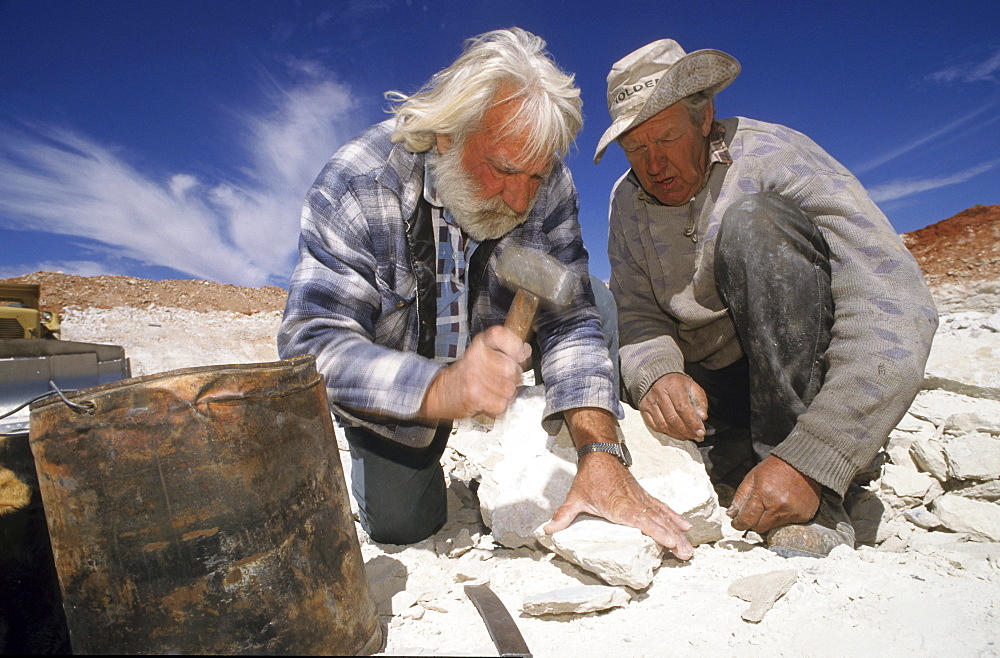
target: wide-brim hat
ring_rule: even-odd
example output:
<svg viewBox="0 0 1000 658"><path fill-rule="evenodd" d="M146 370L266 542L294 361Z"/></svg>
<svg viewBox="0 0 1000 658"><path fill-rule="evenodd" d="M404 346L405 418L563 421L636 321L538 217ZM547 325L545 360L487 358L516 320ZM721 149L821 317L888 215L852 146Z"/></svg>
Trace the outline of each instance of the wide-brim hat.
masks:
<svg viewBox="0 0 1000 658"><path fill-rule="evenodd" d="M612 123L600 139L594 158L595 164L599 162L609 144L624 133L684 98L701 91L707 91L714 94L728 86L740 73L740 63L729 54L713 49L704 49L687 54L675 40L663 39L649 44L631 53L614 64L607 77L608 89L608 105Z"/></svg>

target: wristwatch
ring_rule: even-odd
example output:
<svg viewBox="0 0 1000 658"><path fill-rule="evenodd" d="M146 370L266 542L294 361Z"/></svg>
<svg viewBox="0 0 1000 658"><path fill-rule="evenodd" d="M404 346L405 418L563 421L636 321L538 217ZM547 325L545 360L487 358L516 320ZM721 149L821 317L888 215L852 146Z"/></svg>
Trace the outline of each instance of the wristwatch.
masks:
<svg viewBox="0 0 1000 658"><path fill-rule="evenodd" d="M578 460L588 453L599 451L608 453L616 456L625 467L630 467L632 464L632 458L626 445L623 441L619 443L609 443L597 442L589 443L578 449Z"/></svg>

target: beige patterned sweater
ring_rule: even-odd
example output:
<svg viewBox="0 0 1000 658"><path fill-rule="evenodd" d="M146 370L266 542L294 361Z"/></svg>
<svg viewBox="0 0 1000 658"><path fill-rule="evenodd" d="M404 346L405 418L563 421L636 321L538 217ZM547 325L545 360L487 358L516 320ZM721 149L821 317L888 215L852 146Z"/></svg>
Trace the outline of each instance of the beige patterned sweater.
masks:
<svg viewBox="0 0 1000 658"><path fill-rule="evenodd" d="M828 370L821 390L786 439L772 452L818 482L843 494L854 475L874 457L918 393L938 316L918 265L857 179L809 138L784 126L737 117L721 120L733 164L714 164L705 185L690 203L677 207L664 206L646 198L634 174L628 173L617 182L611 196L609 254L612 271L611 289L618 303L622 377L632 403L636 404L660 376L683 371L684 361L696 361L713 370L729 365L743 356L735 328L716 291L713 271L715 240L723 214L739 197L756 192L775 191L794 201L818 226L830 249L835 318L826 358ZM697 243L682 234L690 220L696 225Z"/></svg>

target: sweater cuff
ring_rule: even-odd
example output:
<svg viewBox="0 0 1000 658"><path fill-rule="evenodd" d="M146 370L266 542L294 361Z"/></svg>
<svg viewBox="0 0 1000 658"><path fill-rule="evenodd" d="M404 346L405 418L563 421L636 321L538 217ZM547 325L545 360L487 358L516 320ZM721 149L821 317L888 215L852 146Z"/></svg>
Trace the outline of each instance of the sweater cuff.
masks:
<svg viewBox="0 0 1000 658"><path fill-rule="evenodd" d="M822 441L797 428L777 446L772 450L771 454L785 461L798 471L837 493L842 497L859 469L851 460Z"/></svg>
<svg viewBox="0 0 1000 658"><path fill-rule="evenodd" d="M662 336L637 344L623 346L619 351L621 376L632 406L637 407L642 398L658 379L669 373L684 372L684 358L673 339L667 336Z"/></svg>

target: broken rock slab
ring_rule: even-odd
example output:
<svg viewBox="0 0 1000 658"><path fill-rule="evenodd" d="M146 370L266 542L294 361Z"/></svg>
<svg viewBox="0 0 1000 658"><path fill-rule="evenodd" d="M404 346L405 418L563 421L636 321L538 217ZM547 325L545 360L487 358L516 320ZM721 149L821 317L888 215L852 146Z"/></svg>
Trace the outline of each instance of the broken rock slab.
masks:
<svg viewBox="0 0 1000 658"><path fill-rule="evenodd" d="M944 443L942 448L951 476L960 480L990 480L1000 478L1000 440L989 435L977 432L954 438Z"/></svg>
<svg viewBox="0 0 1000 658"><path fill-rule="evenodd" d="M525 598L522 604L522 612L535 616L555 614L582 614L626 606L631 598L627 591L619 587L591 585L589 586L579 586L541 593Z"/></svg>
<svg viewBox="0 0 1000 658"><path fill-rule="evenodd" d="M546 534L542 526L538 527L534 535L541 544L567 560L596 575L610 585L625 585L637 590L646 589L652 582L655 570L661 565L664 548L637 529L612 523L589 515L580 515L570 526L551 535Z"/></svg>
<svg viewBox="0 0 1000 658"><path fill-rule="evenodd" d="M994 398L973 396L960 394L945 390L932 388L919 392L910 408L909 413L920 419L930 422L939 427L943 427L948 419L958 414L975 414L983 419L1000 418L1000 401ZM924 387L928 387L928 382L924 381Z"/></svg>
<svg viewBox="0 0 1000 658"><path fill-rule="evenodd" d="M739 598L752 604L741 614L743 620L754 623L760 622L776 601L782 597L796 582L797 574L795 570L781 570L772 572L747 576L734 581L728 589L728 594Z"/></svg>
<svg viewBox="0 0 1000 658"><path fill-rule="evenodd" d="M926 437L917 437L910 446L910 454L915 465L921 470L931 475L940 482L946 482L949 477L949 468L943 450L942 443L938 440Z"/></svg>
<svg viewBox="0 0 1000 658"><path fill-rule="evenodd" d="M902 499L916 501L922 499L934 485L939 484L931 476L903 466L891 465L886 465L882 476L881 483L882 488L891 492Z"/></svg>
<svg viewBox="0 0 1000 658"><path fill-rule="evenodd" d="M506 414L498 419L492 430L484 431L468 425L451 437L450 446L472 462L481 479L478 492L484 523L491 528L495 541L511 548L536 546L535 529L547 522L565 499L576 471L576 451L566 426L556 435L548 435L540 426L545 403L544 386L531 386L522 390ZM689 442L676 441L648 430L637 411L626 406L626 417L619 426L633 458L632 473L649 492L686 517L694 526L687 536L694 545L720 539L723 514L697 448Z"/></svg>
<svg viewBox="0 0 1000 658"><path fill-rule="evenodd" d="M955 532L968 533L974 540L1000 542L1000 504L969 499L955 494L945 494L936 499L931 510L940 520L942 525Z"/></svg>

